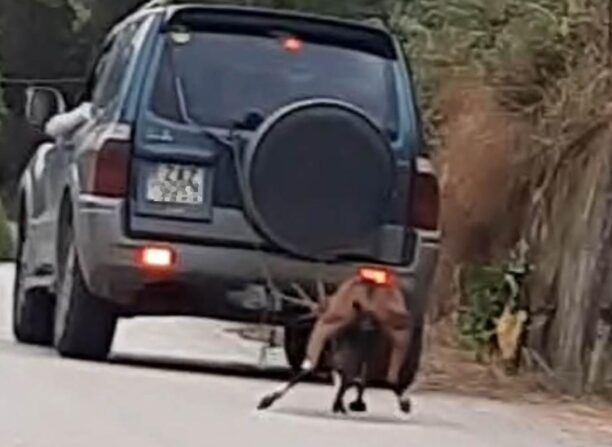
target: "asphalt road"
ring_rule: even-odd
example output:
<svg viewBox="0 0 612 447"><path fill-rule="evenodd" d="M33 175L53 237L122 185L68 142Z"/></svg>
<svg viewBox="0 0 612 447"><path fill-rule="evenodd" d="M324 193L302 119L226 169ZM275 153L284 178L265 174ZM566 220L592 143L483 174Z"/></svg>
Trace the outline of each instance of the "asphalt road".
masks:
<svg viewBox="0 0 612 447"><path fill-rule="evenodd" d="M307 385L299 389L272 412L258 412L254 410L258 398L275 386L273 380L280 373L274 367L262 374L253 367L258 357L257 346L227 334L219 323L183 319L122 322L114 348L114 361L108 365L61 360L48 350L15 345L10 332L10 289L13 271L11 266L0 266L0 447L123 447L257 446L356 447L428 446L433 447L609 447L612 443L592 440L563 427L542 408L436 394L416 394L415 413L409 417L399 415L393 398L383 392L369 395L371 414L360 417L335 417L330 414L331 390L325 386ZM270 360L272 366L283 365L282 355Z"/></svg>

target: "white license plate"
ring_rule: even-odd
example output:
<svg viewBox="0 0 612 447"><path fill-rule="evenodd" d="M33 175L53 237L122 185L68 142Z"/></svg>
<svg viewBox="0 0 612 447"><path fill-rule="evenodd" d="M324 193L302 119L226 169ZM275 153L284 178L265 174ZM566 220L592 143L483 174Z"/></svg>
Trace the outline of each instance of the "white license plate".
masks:
<svg viewBox="0 0 612 447"><path fill-rule="evenodd" d="M205 184L205 170L201 167L190 165L169 164L163 163L157 165L150 173L147 180L146 191L146 199L151 202L160 203L170 203L192 205L204 204Z"/></svg>

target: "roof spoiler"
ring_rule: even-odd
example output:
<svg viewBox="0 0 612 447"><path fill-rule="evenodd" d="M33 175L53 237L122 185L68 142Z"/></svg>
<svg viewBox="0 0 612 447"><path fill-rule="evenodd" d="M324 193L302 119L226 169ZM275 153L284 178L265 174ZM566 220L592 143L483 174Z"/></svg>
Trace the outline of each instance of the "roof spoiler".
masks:
<svg viewBox="0 0 612 447"><path fill-rule="evenodd" d="M367 25L387 30L388 28L389 16L385 11L379 10L374 10L370 8L361 8L353 12L352 17L355 22L362 22ZM211 6L211 3L206 1L199 2L196 0L150 0L142 5L138 10L146 10L176 5L194 5Z"/></svg>
<svg viewBox="0 0 612 447"><path fill-rule="evenodd" d="M329 43L370 53L392 60L397 60L398 56L393 38L389 32L382 27L360 22L305 13L274 9L228 6L207 6L203 5L199 7L183 7L173 8L167 16L161 31L168 32L176 26L185 27L192 30L221 31L225 32L231 30L242 33L260 35L272 31L299 35L314 42ZM165 0L155 0L156 5Z"/></svg>

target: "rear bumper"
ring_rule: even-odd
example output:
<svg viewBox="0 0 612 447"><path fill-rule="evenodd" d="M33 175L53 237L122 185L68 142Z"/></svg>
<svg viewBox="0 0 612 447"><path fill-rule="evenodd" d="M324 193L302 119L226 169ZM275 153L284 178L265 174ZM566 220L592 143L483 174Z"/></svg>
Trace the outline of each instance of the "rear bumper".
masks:
<svg viewBox="0 0 612 447"><path fill-rule="evenodd" d="M75 211L75 227L80 263L87 283L93 293L105 299L127 306L134 305L146 298L143 293L158 287L181 291L181 299L207 300L215 290L240 290L252 284L263 284L270 276L278 286L283 287L296 283L305 284L320 280L330 284L338 284L352 276L364 264L346 263L322 264L297 259L279 254L246 249L178 243L167 244L177 253L177 263L171 270L162 275L148 272L137 264L137 254L141 248L148 245L160 245L160 241L139 240L126 237L123 202L119 200L103 199L82 195ZM411 265L403 267L392 267L408 292L423 304L436 267L438 255L438 243L435 237L427 238L420 235L417 245L417 252Z"/></svg>

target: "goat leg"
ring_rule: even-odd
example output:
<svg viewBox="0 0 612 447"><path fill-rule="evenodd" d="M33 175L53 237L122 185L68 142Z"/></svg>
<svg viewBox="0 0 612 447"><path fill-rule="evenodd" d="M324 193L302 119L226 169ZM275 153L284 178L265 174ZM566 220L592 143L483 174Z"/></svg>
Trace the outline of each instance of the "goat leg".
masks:
<svg viewBox="0 0 612 447"><path fill-rule="evenodd" d="M407 387L403 388L400 383L400 376L407 354L409 343L408 339L410 331L389 331L389 338L391 339L392 346L388 372L387 382L397 397L400 409L404 413L409 414L412 410L412 403L407 394Z"/></svg>
<svg viewBox="0 0 612 447"><path fill-rule="evenodd" d="M391 342L391 350L388 370L387 375L387 382L393 386L399 386L400 375L404 364L410 341L409 342L410 332L407 330L397 330L391 329L386 331L388 337Z"/></svg>
<svg viewBox="0 0 612 447"><path fill-rule="evenodd" d="M356 317L356 311L353 305L355 301L349 295L355 291L355 287L360 281L353 279L346 282L339 288L338 292L329 298L325 312L319 318L310 337L306 352L306 359L302 369L317 369L323 352L328 342L354 321Z"/></svg>
<svg viewBox="0 0 612 447"><path fill-rule="evenodd" d="M403 294L399 288L395 288L391 290L376 290L373 299L373 312L391 346L391 349L386 379L388 384L399 388L400 376L406 357L410 343L410 314L406 306Z"/></svg>
<svg viewBox="0 0 612 447"><path fill-rule="evenodd" d="M365 386L362 382L357 385L357 396L356 400L349 405L349 408L351 412L359 413L363 413L367 411L367 406L364 400Z"/></svg>
<svg viewBox="0 0 612 447"><path fill-rule="evenodd" d="M327 343L344 329L352 321L349 319L341 318L328 321L322 318L316 323L312 333L307 347L306 358L301 368L305 370L312 369L316 369L319 365L320 360Z"/></svg>
<svg viewBox="0 0 612 447"><path fill-rule="evenodd" d="M333 374L333 379L337 389L332 409L333 414L347 414L346 408L344 404L344 398L346 393L348 389L348 384L345 375L334 371Z"/></svg>
<svg viewBox="0 0 612 447"><path fill-rule="evenodd" d="M407 414L411 413L412 409L412 402L410 398L409 397L402 394L403 395L400 395L398 399L401 412Z"/></svg>

